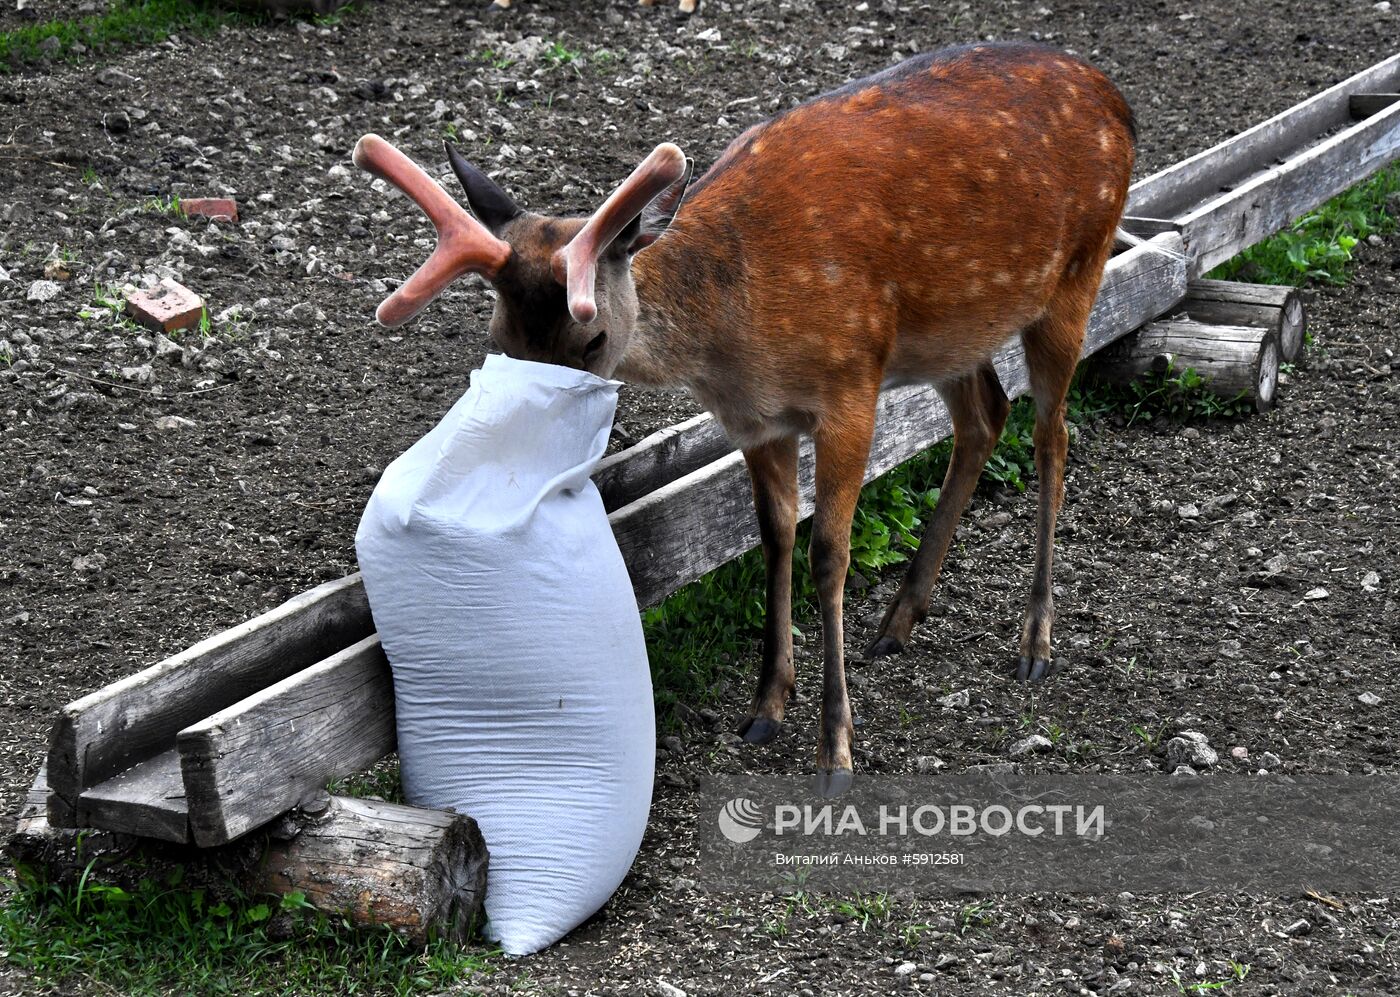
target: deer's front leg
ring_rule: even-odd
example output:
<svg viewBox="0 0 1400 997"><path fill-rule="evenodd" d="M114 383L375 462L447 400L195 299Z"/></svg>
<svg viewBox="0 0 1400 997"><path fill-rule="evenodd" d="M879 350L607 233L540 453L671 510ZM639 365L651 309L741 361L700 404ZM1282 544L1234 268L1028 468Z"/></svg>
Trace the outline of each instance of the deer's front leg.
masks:
<svg viewBox="0 0 1400 997"><path fill-rule="evenodd" d="M752 711L737 730L749 743L762 744L770 742L780 729L786 704L795 687L791 618L792 559L797 521L797 438L792 436L743 451L749 469L766 568L766 605L761 669Z"/></svg>
<svg viewBox="0 0 1400 997"><path fill-rule="evenodd" d="M853 780L852 750L853 726L844 673L843 594L849 564L850 530L864 475L873 430L875 403L873 395L866 404L846 407L846 423L824 425L816 435L815 504L810 552L810 560L822 617L824 665L822 714L817 756L817 791L828 798L844 793Z"/></svg>

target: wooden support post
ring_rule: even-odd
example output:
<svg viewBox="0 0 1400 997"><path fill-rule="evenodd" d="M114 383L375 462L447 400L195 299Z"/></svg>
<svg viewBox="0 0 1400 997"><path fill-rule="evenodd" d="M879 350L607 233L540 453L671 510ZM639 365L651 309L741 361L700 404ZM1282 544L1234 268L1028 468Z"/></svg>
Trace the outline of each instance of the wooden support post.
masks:
<svg viewBox="0 0 1400 997"><path fill-rule="evenodd" d="M1149 373L1194 370L1213 394L1228 399L1244 396L1260 411L1267 411L1274 403L1278 379L1279 353L1275 331L1270 328L1205 324L1197 321L1170 319L1149 324L1095 356L1090 366L1091 376L1109 383L1125 384Z"/></svg>
<svg viewBox="0 0 1400 997"><path fill-rule="evenodd" d="M143 878L158 879L179 866L184 874L184 888L202 888L214 896L229 895L233 886L246 895L302 893L318 908L358 926L386 925L421 945L432 935L465 941L483 911L488 859L487 849L474 820L458 813L319 794L304 809L287 815L273 827L218 848L202 849L124 833L54 827L48 820L50 790L42 767L5 849L17 869L55 883L75 884L80 878L132 888Z"/></svg>
<svg viewBox="0 0 1400 997"><path fill-rule="evenodd" d="M1289 286L1251 284L1228 281L1198 279L1190 282L1187 296L1176 313L1192 320L1218 325L1245 325L1276 329L1278 335L1280 359L1284 362L1293 362L1301 353L1306 331L1305 313L1301 296L1297 289Z"/></svg>

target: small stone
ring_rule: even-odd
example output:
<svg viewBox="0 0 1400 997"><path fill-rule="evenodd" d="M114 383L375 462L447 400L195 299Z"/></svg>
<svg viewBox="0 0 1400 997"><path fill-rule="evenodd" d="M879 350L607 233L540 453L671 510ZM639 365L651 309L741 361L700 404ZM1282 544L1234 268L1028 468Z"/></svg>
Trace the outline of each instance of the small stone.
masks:
<svg viewBox="0 0 1400 997"><path fill-rule="evenodd" d="M237 202L231 198L182 198L179 203L181 213L187 217L202 217L225 222L238 223L239 217Z"/></svg>
<svg viewBox="0 0 1400 997"><path fill-rule="evenodd" d="M1382 238L1377 234L1372 233L1368 236L1366 241L1370 245L1375 246L1379 246L1383 244Z"/></svg>
<svg viewBox="0 0 1400 997"><path fill-rule="evenodd" d="M1182 781L1186 781L1199 779L1198 773L1189 765L1182 764L1176 767L1171 774L1171 779Z"/></svg>
<svg viewBox="0 0 1400 997"><path fill-rule="evenodd" d="M82 555L75 557L72 563L72 568L80 574L90 574L100 572L107 564L107 557L99 552L87 555Z"/></svg>
<svg viewBox="0 0 1400 997"><path fill-rule="evenodd" d="M1193 503L1187 503L1177 508L1177 515L1182 519L1186 520L1199 519L1201 514L1199 508Z"/></svg>
<svg viewBox="0 0 1400 997"><path fill-rule="evenodd" d="M1185 764L1197 767L1214 767L1218 761L1218 754L1208 743L1207 737L1199 732L1187 730L1182 732L1167 743L1166 752L1168 763L1175 765Z"/></svg>
<svg viewBox="0 0 1400 997"><path fill-rule="evenodd" d="M131 125L130 115L124 110L120 109L103 114L103 127L109 134L124 134L130 131Z"/></svg>
<svg viewBox="0 0 1400 997"><path fill-rule="evenodd" d="M157 333L154 342L155 356L173 364L180 361L182 354L182 348L173 341L161 333Z"/></svg>
<svg viewBox="0 0 1400 997"><path fill-rule="evenodd" d="M939 705L950 708L964 708L970 705L970 694L968 690L959 690L946 696L938 698L936 701Z"/></svg>
<svg viewBox="0 0 1400 997"><path fill-rule="evenodd" d="M1327 599L1330 595L1329 591L1324 587L1319 586L1309 590L1304 596L1304 599L1308 601L1318 601Z"/></svg>
<svg viewBox="0 0 1400 997"><path fill-rule="evenodd" d="M1310 933L1312 929L1312 925L1307 919L1301 918L1284 928L1283 930L1286 935L1293 936L1305 935Z"/></svg>
<svg viewBox="0 0 1400 997"><path fill-rule="evenodd" d="M896 977L901 978L906 978L915 973L918 967L916 963L912 962L903 962L896 967L894 971Z"/></svg>
<svg viewBox="0 0 1400 997"><path fill-rule="evenodd" d="M1381 705L1384 699L1372 692L1369 691L1361 693L1357 698L1359 702L1368 707L1375 707Z"/></svg>
<svg viewBox="0 0 1400 997"><path fill-rule="evenodd" d="M931 772L935 772L946 766L946 762L937 756L931 755L919 755L916 760L916 769L919 773L924 774Z"/></svg>
<svg viewBox="0 0 1400 997"><path fill-rule="evenodd" d="M140 384L150 383L154 378L154 373L151 364L143 364L143 365L121 368L120 374L123 380Z"/></svg>
<svg viewBox="0 0 1400 997"><path fill-rule="evenodd" d="M176 431L188 428L194 428L197 424L192 420L184 417L171 415L159 417L154 420L154 425L157 430L166 431Z"/></svg>
<svg viewBox="0 0 1400 997"><path fill-rule="evenodd" d="M1374 10L1383 13L1388 12L1391 8L1390 0L1379 0L1380 1L1372 5Z"/></svg>
<svg viewBox="0 0 1400 997"><path fill-rule="evenodd" d="M1248 761L1249 755L1247 748L1241 746L1231 747L1230 755L1234 759L1240 761Z"/></svg>
<svg viewBox="0 0 1400 997"><path fill-rule="evenodd" d="M1010 758L1021 758L1053 749L1053 743L1045 736L1038 734L1034 734L1014 743L1009 750Z"/></svg>
<svg viewBox="0 0 1400 997"><path fill-rule="evenodd" d="M1374 571L1368 571L1361 580L1361 587L1368 592L1375 592L1379 585L1381 579L1379 574Z"/></svg>
<svg viewBox="0 0 1400 997"><path fill-rule="evenodd" d="M1279 767L1282 763L1281 758L1272 752L1267 751L1262 754L1259 761L1262 768L1267 770L1271 770Z"/></svg>
<svg viewBox="0 0 1400 997"><path fill-rule="evenodd" d="M678 987L663 980L657 980L657 991L658 997L687 997L687 992Z"/></svg>
<svg viewBox="0 0 1400 997"><path fill-rule="evenodd" d="M57 297L61 290L60 285L51 280L36 280L29 286L26 296L27 300L41 303L50 301Z"/></svg>

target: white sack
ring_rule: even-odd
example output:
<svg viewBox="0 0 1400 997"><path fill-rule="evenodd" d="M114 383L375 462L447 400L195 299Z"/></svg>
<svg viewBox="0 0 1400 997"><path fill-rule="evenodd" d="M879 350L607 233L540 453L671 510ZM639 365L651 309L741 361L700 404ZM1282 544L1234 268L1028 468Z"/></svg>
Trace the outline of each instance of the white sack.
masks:
<svg viewBox="0 0 1400 997"><path fill-rule="evenodd" d="M365 510L355 542L375 623L393 671L404 792L410 804L459 810L477 819L490 853L486 906L488 935L512 954L530 953L553 943L601 907L626 875L640 845L648 814L654 771L654 711L646 651L633 589L590 473L604 454L616 406L618 383L567 368L491 355L442 422L388 467Z"/></svg>

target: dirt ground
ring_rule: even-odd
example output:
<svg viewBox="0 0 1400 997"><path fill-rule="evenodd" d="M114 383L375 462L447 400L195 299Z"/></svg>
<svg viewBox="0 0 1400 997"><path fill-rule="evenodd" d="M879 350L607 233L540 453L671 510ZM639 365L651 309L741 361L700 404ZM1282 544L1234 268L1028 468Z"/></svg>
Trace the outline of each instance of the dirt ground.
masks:
<svg viewBox="0 0 1400 997"><path fill-rule="evenodd" d="M658 140L678 140L703 168L741 129L778 109L924 49L981 38L1037 39L1081 53L1108 71L1137 109L1140 176L1209 145L1392 53L1400 19L1367 3L1079 3L715 2L687 22L665 7L521 0L511 13L484 15L477 3L369 3L335 23L241 28L78 64L49 64L0 79L0 354L0 524L0 831L8 830L59 705L354 568L353 529L381 469L446 411L486 352L487 293L464 283L407 329L389 335L372 324L373 306L426 255L430 233L411 204L374 188L347 161L355 138L375 129L442 173L444 133L532 209L590 209ZM1034 764L1049 772L1165 769L1132 728L1202 731L1221 755L1220 770L1394 773L1397 757L1397 462L1400 245L1362 246L1356 280L1312 296L1310 324L1320 344L1283 388L1277 411L1238 422L1087 426L1073 445L1058 557L1058 648L1067 672L1034 693L1006 679L1032 562L1034 495L980 493L959 534L934 611L903 656L850 669L861 771L906 772L1003 760L1029 709L1064 733ZM660 753L652 826L631 877L606 908L562 945L474 983L489 993L880 994L1179 993L1177 984L1232 979L1231 960L1253 969L1229 994L1386 994L1400 991L1395 945L1400 909L1392 897L1347 897L1340 911L1297 896L993 896L906 901L870 920L770 896L697 894L692 877L695 781L706 772L800 773L812 764L818 661L800 648L800 695L776 744L752 750L729 733L749 698L753 661L689 717ZM212 339L189 332L171 346L115 327L102 288L173 275L209 299ZM683 396L625 392L614 443L621 446L695 411ZM239 226L184 219L159 209L169 195L236 195L244 213ZM850 597L847 638L862 647L895 574ZM29 300L51 260L69 272L48 301ZM24 991L24 980L0 968L0 990ZM967 706L936 702L965 689Z"/></svg>

